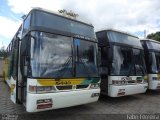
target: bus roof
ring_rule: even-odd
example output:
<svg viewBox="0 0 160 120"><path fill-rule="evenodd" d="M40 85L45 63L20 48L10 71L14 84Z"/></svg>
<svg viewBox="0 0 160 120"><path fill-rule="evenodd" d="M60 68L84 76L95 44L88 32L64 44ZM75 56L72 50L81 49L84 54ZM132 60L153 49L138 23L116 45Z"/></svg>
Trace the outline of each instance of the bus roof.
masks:
<svg viewBox="0 0 160 120"><path fill-rule="evenodd" d="M99 42L99 46L103 46L112 44L123 45L137 48L142 49L143 49L142 44L141 46L140 39L138 37L133 35L126 32L121 31L113 29L107 29L103 30L96 32L96 36Z"/></svg>
<svg viewBox="0 0 160 120"><path fill-rule="evenodd" d="M119 30L118 30L111 28L107 28L109 29L104 29L96 32L96 33L103 32L107 31L105 32L110 31L118 32L123 34L130 35L130 36L138 38L138 36L136 36L130 33Z"/></svg>
<svg viewBox="0 0 160 120"><path fill-rule="evenodd" d="M92 26L92 27L94 26L90 23L85 22L75 19L65 16L57 12L56 12L42 8L36 7L34 8L29 12L24 20L25 22L25 20L29 14L35 11L39 11L43 12L54 15L65 18L70 20L84 24L89 25L87 26Z"/></svg>
<svg viewBox="0 0 160 120"><path fill-rule="evenodd" d="M94 29L93 25L82 22L78 20L74 19L58 14L55 13L50 11L39 8L34 8L29 12L24 20L23 25L23 30L22 37L23 37L31 31L37 31L48 32L58 34L75 37L75 36L80 38L80 37L82 38L92 40L90 39L95 39L94 30Z"/></svg>
<svg viewBox="0 0 160 120"><path fill-rule="evenodd" d="M156 50L156 51L160 51L160 42L152 39L141 39L141 41L146 42L147 46L146 48L145 46L145 49Z"/></svg>
<svg viewBox="0 0 160 120"><path fill-rule="evenodd" d="M145 41L154 42L160 44L160 42L152 39L140 39L141 41Z"/></svg>

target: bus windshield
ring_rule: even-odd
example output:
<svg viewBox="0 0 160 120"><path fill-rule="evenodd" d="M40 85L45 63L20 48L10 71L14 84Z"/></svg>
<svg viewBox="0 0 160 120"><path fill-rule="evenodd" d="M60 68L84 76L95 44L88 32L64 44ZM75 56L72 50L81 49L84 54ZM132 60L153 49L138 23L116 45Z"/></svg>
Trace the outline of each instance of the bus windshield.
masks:
<svg viewBox="0 0 160 120"><path fill-rule="evenodd" d="M117 32L113 31L108 31L107 34L110 42L121 43L121 44L125 44L133 46L136 46L142 48L142 46L138 38L136 37L134 37L130 35Z"/></svg>
<svg viewBox="0 0 160 120"><path fill-rule="evenodd" d="M46 12L36 11L35 11L31 14L33 15L32 20L31 26L32 24L33 28L34 26L44 28L51 29L64 32L67 33L65 32L71 33L76 35L80 35L90 38L95 41L95 39L94 30L92 25L85 24L74 20L72 19L68 19L64 17L58 15L52 14Z"/></svg>
<svg viewBox="0 0 160 120"><path fill-rule="evenodd" d="M145 67L143 55L143 51L139 49L125 47L117 46L113 46L113 59L111 73L113 75L126 75L124 76L129 75L129 76L132 75L141 75L145 74L146 69Z"/></svg>
<svg viewBox="0 0 160 120"><path fill-rule="evenodd" d="M78 39L78 42L71 37L69 37L58 35L48 33L40 32L32 32L31 35L31 46L31 52L30 50L31 56L31 62L30 60L31 71L32 77L54 78L62 78L83 77L96 77L98 76L96 59L97 50L96 52L96 43L82 40Z"/></svg>
<svg viewBox="0 0 160 120"><path fill-rule="evenodd" d="M84 41L80 41L76 43L76 39L74 42L75 46L75 50L76 56L74 57L76 57L75 61L76 67L75 65L76 69L76 76L78 77L89 76L87 77L92 76L98 76L97 72L98 73L96 66L96 53L97 55L96 47L97 47L95 43L94 42ZM82 46L84 47L81 47Z"/></svg>
<svg viewBox="0 0 160 120"><path fill-rule="evenodd" d="M151 54L152 58L151 56L152 61L151 68L150 67L151 73L160 73L160 53L158 52L151 52L148 54Z"/></svg>

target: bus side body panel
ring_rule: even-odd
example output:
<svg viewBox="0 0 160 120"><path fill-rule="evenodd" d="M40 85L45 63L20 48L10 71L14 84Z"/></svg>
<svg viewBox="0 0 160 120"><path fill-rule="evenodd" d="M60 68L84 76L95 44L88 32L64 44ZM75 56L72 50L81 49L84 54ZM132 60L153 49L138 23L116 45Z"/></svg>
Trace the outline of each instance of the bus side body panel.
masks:
<svg viewBox="0 0 160 120"><path fill-rule="evenodd" d="M14 104L15 102L16 104L16 80L13 80L15 79L11 76L9 79L8 75L9 77L9 71L11 68L10 69L11 65L10 66L11 62L10 63L8 59L10 58L5 58L3 62L3 70L4 76L3 74L4 80L10 88L10 98Z"/></svg>

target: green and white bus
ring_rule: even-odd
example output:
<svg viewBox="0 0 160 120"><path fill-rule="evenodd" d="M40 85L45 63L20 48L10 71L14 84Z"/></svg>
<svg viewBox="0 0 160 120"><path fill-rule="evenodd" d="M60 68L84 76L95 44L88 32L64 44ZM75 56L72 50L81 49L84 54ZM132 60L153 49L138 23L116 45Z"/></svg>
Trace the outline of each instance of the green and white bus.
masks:
<svg viewBox="0 0 160 120"><path fill-rule="evenodd" d="M7 55L4 61L3 75L5 80L11 88L11 100L15 103L23 103L26 108L26 112L36 112L67 107L89 103L97 101L99 97L100 91L100 78L98 73L97 60L98 47L97 40L95 36L94 29L92 25L58 14L39 8L36 8L31 10L24 20L22 24L7 48Z"/></svg>
<svg viewBox="0 0 160 120"><path fill-rule="evenodd" d="M145 65L143 48L138 37L135 36L124 32L112 29L107 29L100 31L96 32L96 35L99 43L100 53L101 62L100 65L101 83L100 88L101 86L101 93L107 95L111 97L117 97L136 94L141 93L145 93L147 89L148 85L147 81L144 79L147 79L146 69Z"/></svg>
<svg viewBox="0 0 160 120"><path fill-rule="evenodd" d="M144 49L145 56L145 60L146 64L148 77L149 89L152 90L156 90L160 89L160 42L154 40L148 39L142 39L141 42Z"/></svg>

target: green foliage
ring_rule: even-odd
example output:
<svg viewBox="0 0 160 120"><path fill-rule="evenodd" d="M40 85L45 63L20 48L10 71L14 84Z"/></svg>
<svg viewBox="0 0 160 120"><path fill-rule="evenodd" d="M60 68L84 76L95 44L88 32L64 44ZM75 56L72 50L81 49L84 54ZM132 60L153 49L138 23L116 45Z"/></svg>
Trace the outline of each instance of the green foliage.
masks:
<svg viewBox="0 0 160 120"><path fill-rule="evenodd" d="M24 14L24 15L21 16L21 17L23 20L28 16Z"/></svg>
<svg viewBox="0 0 160 120"><path fill-rule="evenodd" d="M158 41L160 41L160 32L155 32L157 33L152 33L148 35L147 36L148 39L152 39Z"/></svg>
<svg viewBox="0 0 160 120"><path fill-rule="evenodd" d="M2 49L0 49L0 58L3 58L7 56L7 51Z"/></svg>
<svg viewBox="0 0 160 120"><path fill-rule="evenodd" d="M58 10L59 13L67 15L75 18L79 16L79 15L70 10L71 11L68 11L64 9L60 10Z"/></svg>

